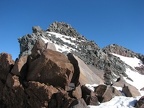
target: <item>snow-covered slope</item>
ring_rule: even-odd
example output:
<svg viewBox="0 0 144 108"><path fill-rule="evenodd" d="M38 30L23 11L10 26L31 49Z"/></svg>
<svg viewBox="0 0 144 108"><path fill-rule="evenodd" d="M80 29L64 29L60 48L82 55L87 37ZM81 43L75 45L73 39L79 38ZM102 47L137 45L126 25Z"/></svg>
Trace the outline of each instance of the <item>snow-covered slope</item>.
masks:
<svg viewBox="0 0 144 108"><path fill-rule="evenodd" d="M137 71L136 69L135 71L135 67L138 67L143 65L141 60L135 57L134 58L121 56L122 55L114 54L114 53L112 54L118 57L124 62L128 65L132 67L133 69L133 70L129 68L126 69L126 73L133 81L130 80L126 78L124 78L126 82L134 86L138 89L141 94L143 96L144 95L144 91L140 91L140 89L144 87L144 75L139 74ZM136 100L138 100L141 96L135 97L136 98L132 97L118 96L115 97L111 100L109 102L103 103L98 106L95 106L89 105L88 108L135 108L134 106L136 102ZM86 86L90 88L88 89L94 90L94 87L98 85L96 84L92 84L94 85L87 84ZM115 87L119 90L123 89L120 87L119 87Z"/></svg>
<svg viewBox="0 0 144 108"><path fill-rule="evenodd" d="M118 57L128 65L132 67L133 69L133 70L129 68L126 68L126 73L129 77L130 78L134 81L132 81L126 78L124 78L126 82L134 86L140 91L141 95L144 95L144 92L139 90L144 87L144 82L143 78L144 80L144 75L139 74L137 71L136 69L135 71L135 67L139 67L143 65L141 60L135 57L134 58L130 57L126 57L116 54L112 54Z"/></svg>
<svg viewBox="0 0 144 108"><path fill-rule="evenodd" d="M61 52L61 53L65 52L68 53L74 51L79 50L81 49L77 49L78 42L85 41L84 39L80 41L79 41L74 37L68 36L53 32L47 32L49 31L46 32L48 37L47 38L43 37L40 38L46 42L44 43L51 42L49 43L54 43L57 51Z"/></svg>

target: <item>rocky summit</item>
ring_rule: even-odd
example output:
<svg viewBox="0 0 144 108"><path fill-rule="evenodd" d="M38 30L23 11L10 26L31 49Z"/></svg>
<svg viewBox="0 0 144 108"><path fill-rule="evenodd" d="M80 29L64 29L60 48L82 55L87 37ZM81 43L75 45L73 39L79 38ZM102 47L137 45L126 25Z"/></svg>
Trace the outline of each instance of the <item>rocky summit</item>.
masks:
<svg viewBox="0 0 144 108"><path fill-rule="evenodd" d="M102 103L108 102L112 99L117 96L123 96L132 97L141 96L141 91L143 91L144 85L135 87L132 83L136 81L131 74L142 75L144 74L144 55L136 53L130 50L118 45L114 44L109 45L102 49L93 41L86 39L86 37L77 32L72 26L66 23L62 22L54 22L49 26L47 30L43 30L41 27L37 26L32 27L32 34L28 34L19 38L18 41L20 44L20 53L18 58L14 62L10 54L4 53L0 53L0 108L66 108L86 108L90 105L98 106ZM139 108L144 105L141 101L142 101L142 97L135 105ZM137 60L134 64L130 64L126 59ZM95 84L95 86L88 86L87 84L91 85ZM122 88L119 90L115 87Z"/></svg>

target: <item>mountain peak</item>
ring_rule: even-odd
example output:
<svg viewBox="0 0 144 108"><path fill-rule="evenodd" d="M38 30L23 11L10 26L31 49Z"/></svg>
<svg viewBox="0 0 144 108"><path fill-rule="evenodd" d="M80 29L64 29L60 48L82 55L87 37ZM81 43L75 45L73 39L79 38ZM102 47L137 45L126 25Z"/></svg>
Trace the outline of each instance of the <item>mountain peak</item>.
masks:
<svg viewBox="0 0 144 108"><path fill-rule="evenodd" d="M61 33L59 34L70 36L77 37L75 36L80 37L81 36L70 24L63 22L55 22L51 24L50 23L49 29L48 27L47 31L52 32Z"/></svg>

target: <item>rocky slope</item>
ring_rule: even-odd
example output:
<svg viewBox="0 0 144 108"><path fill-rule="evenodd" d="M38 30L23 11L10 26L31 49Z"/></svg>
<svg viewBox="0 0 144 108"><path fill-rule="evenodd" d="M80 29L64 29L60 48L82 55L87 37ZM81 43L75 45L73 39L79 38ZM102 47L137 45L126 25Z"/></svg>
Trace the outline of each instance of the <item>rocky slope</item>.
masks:
<svg viewBox="0 0 144 108"><path fill-rule="evenodd" d="M125 73L125 63L123 62L118 58L112 55L111 52L108 51L106 52L99 47L95 42L87 40L84 36L80 35L77 31L68 24L67 24L63 22L55 22L50 25L50 26L46 31L42 30L39 26L36 26L32 28L33 32L32 34L28 34L20 38L19 37L20 49L20 56L23 56L31 53L31 50L36 41L37 40L41 38L42 39L47 43L54 43L55 47L56 45L56 50L63 53L68 54L69 52L74 54L84 61L85 63L89 65L93 65L95 67L100 70L105 70L103 71L112 70L108 72L108 75L106 71L105 74L105 83L110 84L116 79L120 77L120 76L124 76L128 77Z"/></svg>
<svg viewBox="0 0 144 108"><path fill-rule="evenodd" d="M122 96L124 92L124 94L129 97L133 97L141 95L138 89L131 84L131 85L126 81L128 80L133 81L127 71L127 69L133 70L133 73L136 72L143 74L143 69L144 65L140 61L144 61L144 55L141 55L122 47L114 44L101 49L95 42L88 40L80 34L72 27L70 25L63 22L53 22L47 30L43 30L38 26L32 27L33 34L28 34L18 39L20 44L20 54L14 63L12 59L10 54L4 53L0 53L0 108L15 108L13 107L21 108L81 108L87 108L87 105L98 105L105 102L109 101L116 96ZM139 61L138 61L137 67L130 65L122 59L123 56L132 57L137 57ZM98 84L90 89L86 84ZM120 91L111 85L122 87L124 88ZM141 107L140 101L137 106Z"/></svg>

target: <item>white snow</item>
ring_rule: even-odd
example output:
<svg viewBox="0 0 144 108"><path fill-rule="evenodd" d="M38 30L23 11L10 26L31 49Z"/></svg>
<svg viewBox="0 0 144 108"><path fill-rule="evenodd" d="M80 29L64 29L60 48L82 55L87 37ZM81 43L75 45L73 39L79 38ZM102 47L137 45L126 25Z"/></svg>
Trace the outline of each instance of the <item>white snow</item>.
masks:
<svg viewBox="0 0 144 108"><path fill-rule="evenodd" d="M46 43L51 42L49 43L53 43L51 41L42 37L40 38Z"/></svg>
<svg viewBox="0 0 144 108"><path fill-rule="evenodd" d="M132 81L126 78L124 78L126 82L134 86L138 89L142 96L143 94L144 96L144 92L139 90L144 87L144 75L142 75L135 71L130 70L132 69L127 68L126 70L126 74L134 81Z"/></svg>
<svg viewBox="0 0 144 108"><path fill-rule="evenodd" d="M127 76L133 80L133 81L130 80L126 78L124 78L126 82L134 86L138 89L142 96L143 94L144 96L144 91L140 91L140 89L144 87L144 82L143 78L144 80L144 75L139 74L138 72L130 69L131 68L126 68L126 74L129 75ZM117 54L111 53L114 55L118 57L124 62L132 67L132 68L141 66L142 65L143 65L141 60L135 57L134 58L130 57L125 57Z"/></svg>
<svg viewBox="0 0 144 108"><path fill-rule="evenodd" d="M137 101L140 97L133 98L133 97L118 96L116 96L108 102L103 103L98 106L89 105L88 108L136 108L134 106L136 102L136 99Z"/></svg>
<svg viewBox="0 0 144 108"><path fill-rule="evenodd" d="M76 44L67 39L70 38L71 40L75 40L77 39L69 36L68 36L57 33L53 32L48 32L49 34L53 34L54 35L58 38L59 38L63 41L68 43L72 45L74 45Z"/></svg>
<svg viewBox="0 0 144 108"><path fill-rule="evenodd" d="M118 57L124 62L133 68L137 67L141 67L139 66L143 65L141 60L135 57L134 58L130 57L127 57L116 54L112 53L113 55Z"/></svg>
<svg viewBox="0 0 144 108"><path fill-rule="evenodd" d="M118 96L116 96L108 102L102 103L98 106L95 106L89 105L88 108L135 108L134 106L136 102L137 99L138 101L141 96L135 97L136 98L132 97ZM135 71L130 69L131 68L126 68L126 73L133 81L130 80L126 78L124 78L126 82L134 86L138 89L142 96L143 94L144 96L144 91L140 91L140 89L144 87L144 75L139 74L135 69ZM133 68L138 67L142 65L143 65L141 60L135 57L134 58L130 57L126 57L116 54L113 53L113 55L117 56L118 57L124 62L129 65ZM95 88L96 84L91 85L87 84L87 87L89 87L89 89L94 90L94 86ZM117 90L122 91L122 88L120 87L115 87Z"/></svg>
<svg viewBox="0 0 144 108"><path fill-rule="evenodd" d="M90 90L94 91L94 87L97 87L99 85L97 84L86 84L84 85L90 89Z"/></svg>
<svg viewBox="0 0 144 108"><path fill-rule="evenodd" d="M49 37L53 35L54 35L58 38L59 38L63 41L68 43L69 44L74 45L76 44L67 39L71 38L69 39L74 40L75 40L77 39L69 36L63 35L62 35L58 33L52 32L47 32L47 33ZM63 52L67 52L68 53L72 51L75 51L75 49L71 47L69 47L65 45L59 45L55 42L54 41L55 48L56 46L56 51L58 51L62 53ZM46 44L48 42L53 43L51 40L43 38L42 36L41 38Z"/></svg>

